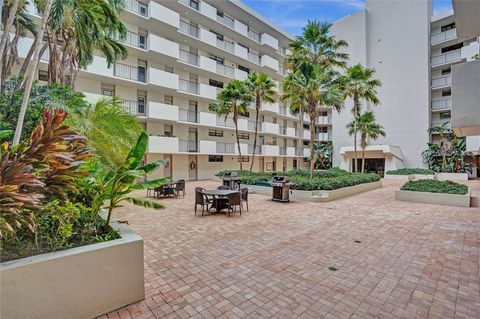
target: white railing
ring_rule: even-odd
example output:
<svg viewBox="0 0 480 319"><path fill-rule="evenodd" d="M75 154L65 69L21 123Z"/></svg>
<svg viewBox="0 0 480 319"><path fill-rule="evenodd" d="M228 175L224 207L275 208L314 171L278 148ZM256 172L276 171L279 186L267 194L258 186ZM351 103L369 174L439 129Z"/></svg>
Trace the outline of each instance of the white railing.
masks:
<svg viewBox="0 0 480 319"><path fill-rule="evenodd" d="M255 131L255 121L248 120L247 125L247 129L251 131Z"/></svg>
<svg viewBox="0 0 480 319"><path fill-rule="evenodd" d="M279 155L286 155L286 147L284 147L280 146L279 149Z"/></svg>
<svg viewBox="0 0 480 319"><path fill-rule="evenodd" d="M143 49L147 49L147 35L141 35L137 33L131 31L127 31L127 35L125 39L120 39L120 37L117 37L121 42L125 44Z"/></svg>
<svg viewBox="0 0 480 319"><path fill-rule="evenodd" d="M226 127L233 127L235 126L233 120L234 119L229 118L225 119L225 117L219 117L217 116L216 120L216 124L217 126Z"/></svg>
<svg viewBox="0 0 480 319"><path fill-rule="evenodd" d="M180 79L179 82L179 90L182 91L197 94L199 94L199 83L183 79Z"/></svg>
<svg viewBox="0 0 480 319"><path fill-rule="evenodd" d="M224 15L223 17L217 15L217 21L225 25L231 27L229 28L234 28L234 19L233 19L229 17Z"/></svg>
<svg viewBox="0 0 480 319"><path fill-rule="evenodd" d="M445 98L434 100L432 100L432 110L437 110L450 109L451 107L451 97L447 97Z"/></svg>
<svg viewBox="0 0 480 319"><path fill-rule="evenodd" d="M184 62L194 65L198 66L199 64L199 56L190 52L180 49L179 55L179 59Z"/></svg>
<svg viewBox="0 0 480 319"><path fill-rule="evenodd" d="M460 60L461 58L461 49L457 49L459 50L450 51L439 55L433 56L431 58L431 62L432 66L440 65Z"/></svg>
<svg viewBox="0 0 480 319"><path fill-rule="evenodd" d="M199 38L199 35L200 31L199 27L186 22L182 20L180 20L180 31L189 35Z"/></svg>
<svg viewBox="0 0 480 319"><path fill-rule="evenodd" d="M260 64L261 62L261 57L257 54L252 52L248 52L248 60L257 64Z"/></svg>
<svg viewBox="0 0 480 319"><path fill-rule="evenodd" d="M145 115L146 113L146 109L145 104L146 103L132 100L121 100L120 103L124 110L129 113L133 115Z"/></svg>
<svg viewBox="0 0 480 319"><path fill-rule="evenodd" d="M261 42L261 37L259 33L255 31L251 30L248 30L248 37L258 42Z"/></svg>
<svg viewBox="0 0 480 319"><path fill-rule="evenodd" d="M216 44L218 48L225 50L229 52L234 53L234 43L232 42L227 41L218 39L217 40Z"/></svg>
<svg viewBox="0 0 480 319"><path fill-rule="evenodd" d="M189 110L185 109L179 109L179 120L182 121L186 122L197 123L198 121L198 116L196 111Z"/></svg>
<svg viewBox="0 0 480 319"><path fill-rule="evenodd" d="M198 142L195 140L184 140L180 139L179 142L179 151L182 152L198 152Z"/></svg>
<svg viewBox="0 0 480 319"><path fill-rule="evenodd" d="M125 4L125 8L126 10L142 16L147 17L148 15L148 5L144 3L140 2L136 0L127 0Z"/></svg>
<svg viewBox="0 0 480 319"><path fill-rule="evenodd" d="M233 143L225 143L217 142L216 145L216 151L217 153L234 154L235 152L235 144Z"/></svg>
<svg viewBox="0 0 480 319"><path fill-rule="evenodd" d="M199 4L200 6L199 2L197 2L197 6L193 5L191 1L189 0L179 0L179 2L193 9L198 11L199 9Z"/></svg>
<svg viewBox="0 0 480 319"><path fill-rule="evenodd" d="M138 67L119 63L115 63L114 66L114 75L121 78L142 82L146 82L145 69L141 69L143 70L141 72Z"/></svg>
<svg viewBox="0 0 480 319"><path fill-rule="evenodd" d="M234 70L232 67L226 66L222 64L217 63L216 67L216 71L217 73L231 77L234 77Z"/></svg>
<svg viewBox="0 0 480 319"><path fill-rule="evenodd" d="M256 145L255 152L255 154L262 154L262 149L261 145ZM254 149L252 144L248 144L248 148L247 150L248 154L253 154L253 151Z"/></svg>
<svg viewBox="0 0 480 319"><path fill-rule="evenodd" d="M434 34L431 35L431 44L435 44L439 43L452 39L456 38L456 28L455 28Z"/></svg>
<svg viewBox="0 0 480 319"><path fill-rule="evenodd" d="M441 87L450 86L451 84L451 76L449 73L448 75L444 75L439 77L432 78L432 88L437 88Z"/></svg>
<svg viewBox="0 0 480 319"><path fill-rule="evenodd" d="M284 135L286 135L287 130L286 126L284 126L280 125L279 128L279 134Z"/></svg>

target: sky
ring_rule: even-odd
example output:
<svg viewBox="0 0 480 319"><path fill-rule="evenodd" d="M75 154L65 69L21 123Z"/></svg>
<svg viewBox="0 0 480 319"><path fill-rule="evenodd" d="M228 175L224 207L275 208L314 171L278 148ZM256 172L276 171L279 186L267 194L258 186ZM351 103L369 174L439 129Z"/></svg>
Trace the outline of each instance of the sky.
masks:
<svg viewBox="0 0 480 319"><path fill-rule="evenodd" d="M318 20L332 22L338 19L363 9L365 0L240 0L257 11L283 29L293 35L298 35L306 24L308 20ZM434 14L451 9L451 0L433 0L434 6Z"/></svg>

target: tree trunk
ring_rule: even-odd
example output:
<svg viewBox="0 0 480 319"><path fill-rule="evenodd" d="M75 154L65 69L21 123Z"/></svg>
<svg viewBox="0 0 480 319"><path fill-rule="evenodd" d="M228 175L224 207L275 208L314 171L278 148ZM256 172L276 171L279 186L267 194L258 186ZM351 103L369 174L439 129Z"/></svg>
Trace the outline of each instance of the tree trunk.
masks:
<svg viewBox="0 0 480 319"><path fill-rule="evenodd" d="M365 149L366 148L362 147L362 164L361 173L364 173L365 169Z"/></svg>
<svg viewBox="0 0 480 319"><path fill-rule="evenodd" d="M254 163L255 157L256 148L257 144L258 126L259 117L259 113L261 106L261 100L259 94L257 94L256 99L256 112L255 127L254 140L252 156L252 162L250 166L250 172L252 171Z"/></svg>
<svg viewBox="0 0 480 319"><path fill-rule="evenodd" d="M19 75L24 77L25 73L30 62L36 46L37 40L37 38L35 38L29 51L26 57L23 62L23 63L19 72Z"/></svg>
<svg viewBox="0 0 480 319"><path fill-rule="evenodd" d="M36 72L38 64L41 44L41 40L43 36L49 16L52 3L52 0L46 0L45 8L41 23L41 26L38 30L36 36L36 40L32 66L26 79L25 85L25 89L23 94L23 98L21 106L14 136L12 146L17 145L20 141L23 125L25 115L28 104L33 82Z"/></svg>
<svg viewBox="0 0 480 319"><path fill-rule="evenodd" d="M2 66L1 79L1 83L5 83L8 78L10 77L12 68L18 60L18 43L20 39L20 29L17 21L15 35L13 39L6 48L3 55L2 60L3 65ZM10 51L10 55L8 54Z"/></svg>
<svg viewBox="0 0 480 319"><path fill-rule="evenodd" d="M316 109L316 105L312 103L310 103L309 107L310 127L310 156L309 154L310 160L310 178L313 178L314 168L314 152L315 132L315 121Z"/></svg>
<svg viewBox="0 0 480 319"><path fill-rule="evenodd" d="M10 30L13 24L19 4L19 0L14 0L10 9L7 16L8 16L5 26L3 29L3 33L0 44L0 56L3 56L3 54L6 49L7 45L7 41L9 38L10 34ZM0 73L4 72L0 69ZM1 86L4 83L0 83ZM1 69L1 65L0 63L0 67Z"/></svg>
<svg viewBox="0 0 480 319"><path fill-rule="evenodd" d="M360 109L359 111L360 106L359 99L358 95L354 95L354 146L353 144L354 150L354 160L353 171L356 172L358 171L357 156L357 122L359 117Z"/></svg>
<svg viewBox="0 0 480 319"><path fill-rule="evenodd" d="M243 170L243 161L239 139L238 128L238 110L236 106L234 106L234 110L233 119L235 127L235 132L237 144L238 152L239 152L240 166L240 170Z"/></svg>
<svg viewBox="0 0 480 319"><path fill-rule="evenodd" d="M301 105L300 108L300 118L299 116L300 121L300 125L298 139L298 161L297 168L299 168L303 158L303 116L304 112L303 105Z"/></svg>

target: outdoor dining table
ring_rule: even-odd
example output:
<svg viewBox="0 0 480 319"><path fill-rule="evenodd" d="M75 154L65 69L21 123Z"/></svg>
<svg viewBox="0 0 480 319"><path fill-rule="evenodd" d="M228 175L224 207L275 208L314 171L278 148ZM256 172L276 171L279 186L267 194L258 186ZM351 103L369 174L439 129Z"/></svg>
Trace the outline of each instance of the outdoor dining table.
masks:
<svg viewBox="0 0 480 319"><path fill-rule="evenodd" d="M227 199L228 195L234 193L239 192L236 190L220 190L217 189L213 190L208 190L204 191L204 194L208 196L212 196L213 197L213 201L212 205L209 210L209 211L213 208L215 209L215 213L220 213L222 209L228 207L227 204Z"/></svg>

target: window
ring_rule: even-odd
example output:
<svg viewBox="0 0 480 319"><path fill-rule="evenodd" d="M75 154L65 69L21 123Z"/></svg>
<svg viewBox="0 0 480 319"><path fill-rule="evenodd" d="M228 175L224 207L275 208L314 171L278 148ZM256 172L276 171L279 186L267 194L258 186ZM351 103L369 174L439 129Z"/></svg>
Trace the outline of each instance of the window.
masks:
<svg viewBox="0 0 480 319"><path fill-rule="evenodd" d="M143 16L146 17L148 12L148 5L141 2L138 2L138 8L139 12L138 13Z"/></svg>
<svg viewBox="0 0 480 319"><path fill-rule="evenodd" d="M442 75L450 74L451 73L451 69L449 68L447 69L443 69L441 72Z"/></svg>
<svg viewBox="0 0 480 319"><path fill-rule="evenodd" d="M197 0L190 0L189 2L189 6L194 9L197 10L199 10L199 1Z"/></svg>
<svg viewBox="0 0 480 319"><path fill-rule="evenodd" d="M250 73L250 69L241 65L238 65L238 69L243 71L249 74Z"/></svg>
<svg viewBox="0 0 480 319"><path fill-rule="evenodd" d="M328 133L328 127L324 126L323 127L319 127L318 129L320 133Z"/></svg>
<svg viewBox="0 0 480 319"><path fill-rule="evenodd" d="M439 115L441 120L442 119L450 119L451 117L451 113L449 112L442 112Z"/></svg>
<svg viewBox="0 0 480 319"><path fill-rule="evenodd" d="M164 98L164 104L171 105L173 105L173 96L165 95Z"/></svg>
<svg viewBox="0 0 480 319"><path fill-rule="evenodd" d="M43 70L39 70L38 73L38 79L41 81L48 81L48 72Z"/></svg>
<svg viewBox="0 0 480 319"><path fill-rule="evenodd" d="M139 40L138 44L141 49L146 49L146 41L147 35L145 34L139 33Z"/></svg>
<svg viewBox="0 0 480 319"><path fill-rule="evenodd" d="M104 84L102 82L101 87L101 94L105 96L113 97L115 94L115 87L114 85Z"/></svg>
<svg viewBox="0 0 480 319"><path fill-rule="evenodd" d="M455 23L452 23L441 27L441 30L442 32L447 30L455 28Z"/></svg>
<svg viewBox="0 0 480 319"><path fill-rule="evenodd" d="M463 47L463 43L460 43L447 47L441 49L441 53L444 53L452 51L457 50Z"/></svg>
<svg viewBox="0 0 480 319"><path fill-rule="evenodd" d="M223 65L224 63L224 59L220 57L213 55L214 54L209 54L209 58L217 62L218 63Z"/></svg>
<svg viewBox="0 0 480 319"><path fill-rule="evenodd" d="M210 162L223 162L223 156L221 155L209 155L208 160Z"/></svg>
<svg viewBox="0 0 480 319"><path fill-rule="evenodd" d="M277 118L275 117L273 117L273 121L271 121L275 124L277 124Z"/></svg>
<svg viewBox="0 0 480 319"><path fill-rule="evenodd" d="M144 91L138 91L137 94L137 101L138 105L137 110L139 114L145 114L146 96L147 93Z"/></svg>
<svg viewBox="0 0 480 319"><path fill-rule="evenodd" d="M238 157L237 161L240 162L249 162L249 157L247 156L240 156L242 157Z"/></svg>
<svg viewBox="0 0 480 319"><path fill-rule="evenodd" d="M173 136L173 125L169 125L165 124L164 127L164 136L171 137Z"/></svg>
<svg viewBox="0 0 480 319"><path fill-rule="evenodd" d="M272 141L271 145L277 145L277 138L276 137L272 137Z"/></svg>
<svg viewBox="0 0 480 319"><path fill-rule="evenodd" d="M223 41L224 40L224 36L221 34L210 29L209 31L214 34L216 35L217 40Z"/></svg>
<svg viewBox="0 0 480 319"><path fill-rule="evenodd" d="M442 97L449 96L451 96L451 91L442 91Z"/></svg>
<svg viewBox="0 0 480 319"><path fill-rule="evenodd" d="M210 79L209 80L209 85L212 86L219 88L223 88L224 85L223 82L218 81Z"/></svg>
<svg viewBox="0 0 480 319"><path fill-rule="evenodd" d="M147 62L143 60L138 60L138 72L137 76L138 76L137 80L140 82L145 82L146 80L146 72Z"/></svg>
<svg viewBox="0 0 480 319"><path fill-rule="evenodd" d="M239 133L238 138L241 139L245 140L249 140L249 133Z"/></svg>
<svg viewBox="0 0 480 319"><path fill-rule="evenodd" d="M218 137L223 137L223 131L221 130L209 130L208 136L209 134L209 136Z"/></svg>

